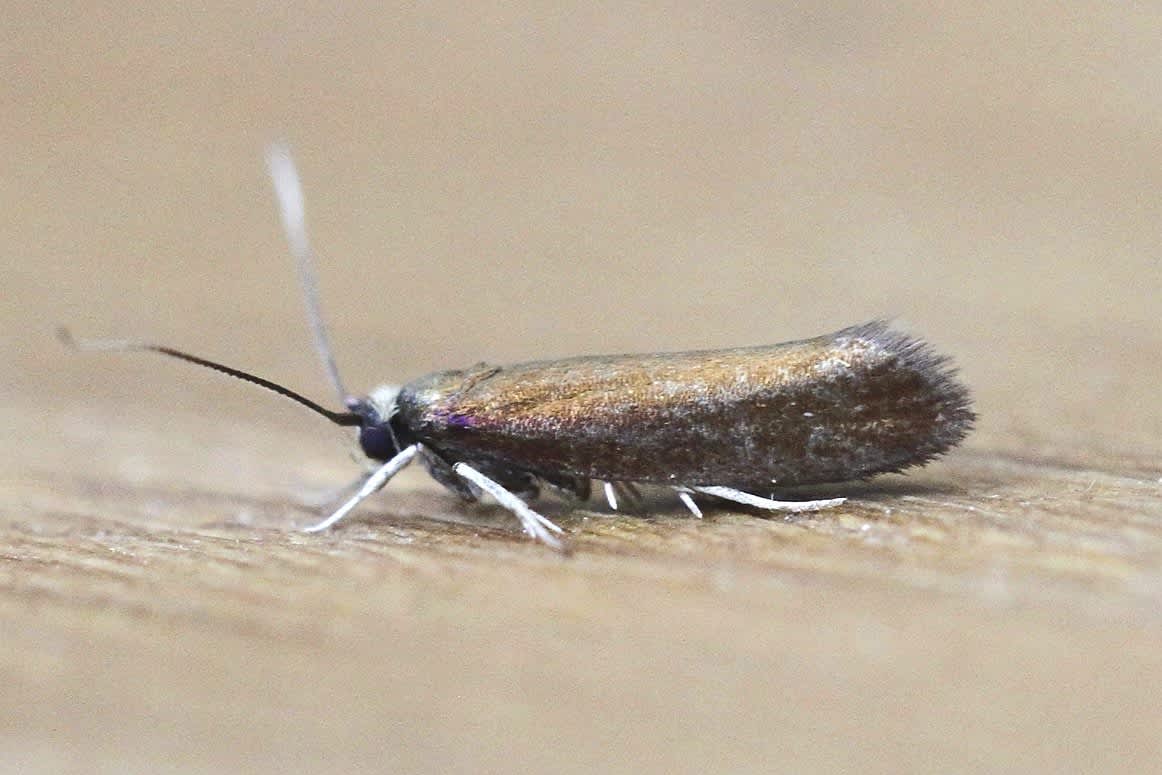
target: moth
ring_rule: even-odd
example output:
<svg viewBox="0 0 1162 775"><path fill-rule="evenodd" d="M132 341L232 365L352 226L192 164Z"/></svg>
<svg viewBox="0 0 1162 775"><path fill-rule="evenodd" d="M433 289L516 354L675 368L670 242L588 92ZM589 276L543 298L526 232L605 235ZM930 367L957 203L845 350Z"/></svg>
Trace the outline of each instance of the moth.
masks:
<svg viewBox="0 0 1162 775"><path fill-rule="evenodd" d="M469 502L487 494L516 516L529 537L564 550L563 530L527 505L544 485L582 502L590 496L593 481L600 482L611 508L618 508L618 496L633 497L638 484L668 486L694 515L702 516L693 495L706 495L761 509L795 512L832 508L846 499L778 500L766 496L786 487L854 480L925 464L960 443L975 422L970 395L949 360L921 341L876 320L815 338L767 346L638 355L591 356L499 366L484 364L430 374L403 385L384 385L362 398L348 393L339 375L320 308L300 179L286 146L270 147L267 158L285 232L296 259L317 351L345 409L333 411L281 385L237 369L161 345L136 341L63 339L85 350L151 351L203 366L272 390L343 426L357 428L360 449L375 466L357 483L357 492L308 532L332 527L418 457L434 480Z"/></svg>

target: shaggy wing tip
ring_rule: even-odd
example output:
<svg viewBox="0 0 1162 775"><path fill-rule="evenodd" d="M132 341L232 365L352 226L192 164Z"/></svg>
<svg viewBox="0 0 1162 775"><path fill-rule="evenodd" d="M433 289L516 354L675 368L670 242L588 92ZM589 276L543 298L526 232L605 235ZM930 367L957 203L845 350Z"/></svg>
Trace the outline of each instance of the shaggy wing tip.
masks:
<svg viewBox="0 0 1162 775"><path fill-rule="evenodd" d="M842 330L835 336L867 340L898 359L900 363L923 377L931 394L941 408L938 423L933 429L931 449L922 459L908 465L922 465L940 456L960 443L974 427L977 416L972 407L973 402L970 390L959 378L959 371L951 358L938 352L927 341L895 329L888 320L878 319Z"/></svg>

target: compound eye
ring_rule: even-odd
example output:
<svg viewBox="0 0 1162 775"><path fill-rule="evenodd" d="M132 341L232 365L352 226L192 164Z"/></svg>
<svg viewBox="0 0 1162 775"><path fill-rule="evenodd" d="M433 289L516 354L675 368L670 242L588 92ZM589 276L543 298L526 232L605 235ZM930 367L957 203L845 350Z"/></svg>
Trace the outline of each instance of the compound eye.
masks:
<svg viewBox="0 0 1162 775"><path fill-rule="evenodd" d="M372 459L386 461L390 459L399 451L391 431L386 423L379 425L365 425L360 430L359 439L360 445L365 455Z"/></svg>

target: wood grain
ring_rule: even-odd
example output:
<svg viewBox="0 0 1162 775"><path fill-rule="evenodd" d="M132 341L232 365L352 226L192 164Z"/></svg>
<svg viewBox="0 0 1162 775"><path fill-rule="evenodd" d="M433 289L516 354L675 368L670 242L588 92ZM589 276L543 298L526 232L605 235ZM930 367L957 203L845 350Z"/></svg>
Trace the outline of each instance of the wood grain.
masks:
<svg viewBox="0 0 1162 775"><path fill-rule="evenodd" d="M836 511L776 520L718 510L698 522L659 496L646 517L581 510L559 516L576 537L577 555L567 560L526 541L498 509L466 509L413 476L334 534L308 537L289 528L310 522L317 510L300 502L196 487L153 486L58 473L20 479L4 488L10 509L2 535L5 704L15 723L16 760L49 769L80 769L92 758L140 769L177 756L193 770L246 766L330 769L372 765L386 770L503 769L514 757L534 768L584 772L609 765L609 753L658 768L763 769L772 758L823 769L861 767L868 755L918 770L934 760L1005 762L1034 769L1068 760L1099 768L1150 763L1157 730L1158 602L1162 587L1162 514L1158 481L1116 471L1059 466L978 452L965 452L924 474L846 490L853 501ZM1046 728L1087 736L1056 742Z"/></svg>
<svg viewBox="0 0 1162 775"><path fill-rule="evenodd" d="M212 3L197 18L174 10L12 13L2 37L21 62L4 82L0 279L0 770L16 772L837 772L1149 772L1162 760L1162 404L1160 88L1150 72L1162 19L1147 7L989 3L928 9L732 6L624 7L613 17L516 7L244 12ZM324 397L260 158L276 131L289 131L303 169L324 297L346 381L366 387L442 369L595 353L745 346L801 338L887 314L955 359L978 401L979 424L964 446L922 471L814 491L850 496L840 509L777 520L718 506L696 521L666 493L651 494L641 515L546 505L575 538L570 559L526 541L497 507L467 507L410 469L336 532L301 534L357 470L347 437L318 419L244 386L153 359L64 352L51 333L62 322L84 336L142 336L226 361Z"/></svg>

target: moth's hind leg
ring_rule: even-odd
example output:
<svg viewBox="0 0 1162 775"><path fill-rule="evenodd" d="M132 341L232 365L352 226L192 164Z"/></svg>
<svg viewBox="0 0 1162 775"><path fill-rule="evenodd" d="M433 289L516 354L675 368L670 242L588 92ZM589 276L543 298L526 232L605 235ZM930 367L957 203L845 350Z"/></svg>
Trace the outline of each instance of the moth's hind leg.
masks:
<svg viewBox="0 0 1162 775"><path fill-rule="evenodd" d="M820 510L833 507L845 502L846 498L841 497L837 498L803 501L782 501L770 499L748 493L733 488L721 486L696 486L689 489L696 492L713 496L745 505L767 510L793 513ZM679 497L683 494L679 490Z"/></svg>
<svg viewBox="0 0 1162 775"><path fill-rule="evenodd" d="M690 488L684 487L673 487L684 506L696 517L700 519L703 517L702 512L693 499L691 493L693 492Z"/></svg>
<svg viewBox="0 0 1162 775"><path fill-rule="evenodd" d="M556 536L564 533L561 528L532 509L515 494L500 484L466 463L461 462L451 466L455 474L491 496L502 506L514 514L520 521L525 532L531 537L559 551L567 551L566 544Z"/></svg>

